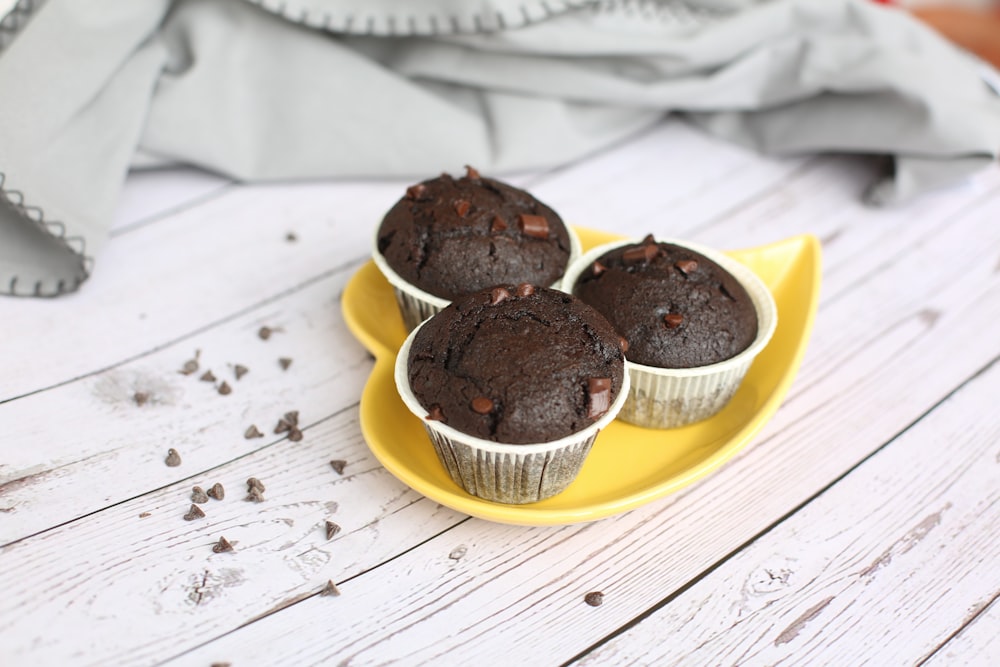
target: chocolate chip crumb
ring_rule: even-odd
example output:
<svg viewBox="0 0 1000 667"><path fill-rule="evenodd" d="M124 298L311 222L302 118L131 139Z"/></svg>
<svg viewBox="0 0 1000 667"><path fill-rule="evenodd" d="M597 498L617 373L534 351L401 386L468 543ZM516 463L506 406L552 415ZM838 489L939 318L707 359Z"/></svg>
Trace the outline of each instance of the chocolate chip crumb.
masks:
<svg viewBox="0 0 1000 667"><path fill-rule="evenodd" d="M492 289L490 300L491 305L497 305L511 296L508 290L502 287L496 287Z"/></svg>
<svg viewBox="0 0 1000 667"><path fill-rule="evenodd" d="M213 662L215 663L211 663L210 667L231 667L231 663L227 662Z"/></svg>
<svg viewBox="0 0 1000 667"><path fill-rule="evenodd" d="M466 177L470 179L474 179L479 180L481 177L480 173L474 168L468 165L465 165L466 173Z"/></svg>
<svg viewBox="0 0 1000 667"><path fill-rule="evenodd" d="M676 268L686 275L689 275L695 271L698 267L698 262L694 260L681 260L675 263Z"/></svg>
<svg viewBox="0 0 1000 667"><path fill-rule="evenodd" d="M230 385L226 382L224 380L218 388L218 393L222 395L229 395L232 391Z"/></svg>
<svg viewBox="0 0 1000 667"><path fill-rule="evenodd" d="M133 398L137 406L142 406L147 402L149 398L149 394L145 392L135 392Z"/></svg>
<svg viewBox="0 0 1000 667"><path fill-rule="evenodd" d="M282 370L287 370L291 365L294 359L287 357L278 358L279 364Z"/></svg>
<svg viewBox="0 0 1000 667"><path fill-rule="evenodd" d="M517 286L516 291L517 296L522 297L527 297L533 295L535 292L535 287L528 283L522 283Z"/></svg>
<svg viewBox="0 0 1000 667"><path fill-rule="evenodd" d="M220 501L224 499L225 493L223 485L220 483L216 483L206 492L208 497L215 499Z"/></svg>
<svg viewBox="0 0 1000 667"><path fill-rule="evenodd" d="M442 423L446 423L446 419L442 409L439 405L435 404L430 407L428 415L424 418L427 420L441 421Z"/></svg>
<svg viewBox="0 0 1000 667"><path fill-rule="evenodd" d="M453 560L459 560L464 557L467 553L467 549L466 545L459 545L452 550L449 554L448 557Z"/></svg>
<svg viewBox="0 0 1000 667"><path fill-rule="evenodd" d="M234 371L236 380L240 380L249 370L248 368L240 364L236 364L234 367Z"/></svg>
<svg viewBox="0 0 1000 667"><path fill-rule="evenodd" d="M258 331L258 337L263 340L268 340L271 336L274 331L275 330L267 326L262 326Z"/></svg>
<svg viewBox="0 0 1000 667"><path fill-rule="evenodd" d="M669 313L663 316L663 320L668 329L674 329L681 325L683 321L683 315L676 313Z"/></svg>
<svg viewBox="0 0 1000 667"><path fill-rule="evenodd" d="M341 593L337 586L332 580L328 580L327 584L323 589L320 594L323 596L339 596Z"/></svg>
<svg viewBox="0 0 1000 667"><path fill-rule="evenodd" d="M263 493L261 489L255 488L251 488L246 498L247 501L260 502L264 501Z"/></svg>
<svg viewBox="0 0 1000 667"><path fill-rule="evenodd" d="M339 525L329 520L325 520L325 526L326 536L328 540L333 538L336 534L340 532L341 528Z"/></svg>
<svg viewBox="0 0 1000 667"><path fill-rule="evenodd" d="M549 228L548 221L543 216L527 214L523 213L519 215L519 223L521 231L526 235L534 238L547 239L549 235Z"/></svg>
<svg viewBox="0 0 1000 667"><path fill-rule="evenodd" d="M330 464L334 471L341 475L342 475L346 466L347 462L344 460L331 460Z"/></svg>
<svg viewBox="0 0 1000 667"><path fill-rule="evenodd" d="M139 518L146 518L152 515L151 514L151 513L147 511L148 512L143 512L138 515Z"/></svg>
<svg viewBox="0 0 1000 667"><path fill-rule="evenodd" d="M203 373L199 379L202 381L211 382L215 382L216 378L211 371L212 370L208 370L204 373Z"/></svg>
<svg viewBox="0 0 1000 667"><path fill-rule="evenodd" d="M289 432L288 439L293 442L298 442L302 440L304 436L302 431L296 426L292 426Z"/></svg>
<svg viewBox="0 0 1000 667"><path fill-rule="evenodd" d="M283 433L288 431L292 428L292 424L290 424L285 418L280 418L274 430L274 433L277 434Z"/></svg>
<svg viewBox="0 0 1000 667"><path fill-rule="evenodd" d="M588 381L588 418L595 419L607 412L610 407L611 401L611 388L612 382L610 378L590 378Z"/></svg>
<svg viewBox="0 0 1000 667"><path fill-rule="evenodd" d="M493 410L494 402L488 397L481 396L474 398L471 402L471 407L476 413L484 415L489 413Z"/></svg>
<svg viewBox="0 0 1000 667"><path fill-rule="evenodd" d="M176 449L170 448L168 452L167 456L165 460L166 465L170 467L176 467L181 465L181 458L179 454Z"/></svg>
<svg viewBox="0 0 1000 667"><path fill-rule="evenodd" d="M584 599L585 603L593 607L601 606L603 603L604 595L602 592L598 592L594 591L586 594Z"/></svg>
<svg viewBox="0 0 1000 667"><path fill-rule="evenodd" d="M498 215L495 215L491 223L490 229L491 233L499 233L506 230L508 227L507 223Z"/></svg>
<svg viewBox="0 0 1000 667"><path fill-rule="evenodd" d="M179 372L184 375L190 375L198 371L199 365L197 360L193 359L187 361L183 364L182 368Z"/></svg>
<svg viewBox="0 0 1000 667"><path fill-rule="evenodd" d="M230 552L235 551L232 545L224 536L220 536L219 540L212 548L213 552L217 553Z"/></svg>
<svg viewBox="0 0 1000 667"><path fill-rule="evenodd" d="M297 235L293 232L288 232L287 234L286 232L285 240L289 242L296 242L298 239Z"/></svg>
<svg viewBox="0 0 1000 667"><path fill-rule="evenodd" d="M285 413L284 418L289 424L294 426L298 425L299 421L299 411L290 411Z"/></svg>
<svg viewBox="0 0 1000 667"><path fill-rule="evenodd" d="M471 204L466 200L459 199L455 201L453 205L456 213L459 217L465 217L471 208Z"/></svg>
<svg viewBox="0 0 1000 667"><path fill-rule="evenodd" d="M208 496L203 489L199 486L193 486L192 492L191 499L193 503L205 503L209 500Z"/></svg>
<svg viewBox="0 0 1000 667"><path fill-rule="evenodd" d="M246 439L250 439L263 437L264 434L255 426L257 425L252 425L245 431L244 436Z"/></svg>
<svg viewBox="0 0 1000 667"><path fill-rule="evenodd" d="M205 513L198 505L192 504L189 510L183 517L185 520L190 521L199 518L205 517Z"/></svg>
<svg viewBox="0 0 1000 667"><path fill-rule="evenodd" d="M258 478L254 477L247 478L247 484L248 490L256 489L263 493L266 490L264 485Z"/></svg>

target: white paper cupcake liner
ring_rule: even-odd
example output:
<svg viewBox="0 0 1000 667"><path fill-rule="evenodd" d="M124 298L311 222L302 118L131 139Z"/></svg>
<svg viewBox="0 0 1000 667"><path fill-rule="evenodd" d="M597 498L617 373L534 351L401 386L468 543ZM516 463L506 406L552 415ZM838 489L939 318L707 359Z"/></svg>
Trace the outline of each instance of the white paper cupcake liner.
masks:
<svg viewBox="0 0 1000 667"><path fill-rule="evenodd" d="M616 417L623 406L629 393L629 373L624 373L622 389L609 409L599 420L582 430L555 441L535 444L504 444L468 435L442 422L425 419L428 411L419 402L410 389L407 370L409 350L419 326L407 338L399 350L395 366L395 380L399 394L407 408L422 421L439 458L452 479L467 493L489 501L511 504L531 503L550 497L564 490L577 476L599 432Z"/></svg>
<svg viewBox="0 0 1000 667"><path fill-rule="evenodd" d="M714 261L734 276L747 291L755 308L758 322L757 335L749 347L728 360L698 368L678 369L659 368L625 361L631 383L628 399L618 416L621 420L640 426L652 428L675 428L706 419L721 411L733 397L754 360L771 339L777 324L777 309L771 293L760 279L747 267L726 255L695 243L673 239L656 239L658 241L688 248ZM570 292L580 274L602 255L611 250L637 241L618 241L596 247L581 256L566 272L563 285L565 291Z"/></svg>
<svg viewBox="0 0 1000 667"><path fill-rule="evenodd" d="M372 256L374 263L392 287L407 331L411 331L421 323L441 310L449 304L450 300L433 295L411 284L393 270L377 247L378 230L376 227ZM567 270L581 253L581 246L578 236L572 228L567 226L570 242L570 253L567 263ZM561 277L551 287L560 289L564 280Z"/></svg>

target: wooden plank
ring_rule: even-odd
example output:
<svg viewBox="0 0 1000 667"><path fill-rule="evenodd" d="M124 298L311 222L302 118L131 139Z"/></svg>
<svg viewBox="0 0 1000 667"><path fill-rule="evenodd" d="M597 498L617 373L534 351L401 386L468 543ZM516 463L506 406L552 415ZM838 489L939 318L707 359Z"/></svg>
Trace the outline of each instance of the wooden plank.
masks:
<svg viewBox="0 0 1000 667"><path fill-rule="evenodd" d="M917 245L909 254L891 260L878 275L834 302L821 314L821 327L838 334L825 336L803 369L804 381L817 372L828 374L821 389L809 382L763 431L756 444L714 475L676 495L619 517L584 526L527 530L472 520L341 586L344 595L339 599L311 598L183 655L178 664L201 664L216 659L292 663L340 660L377 663L406 657L411 662L565 661L587 648L592 638L604 636L633 620L637 609L651 608L778 519L889 440L936 403L949 387L958 386L997 354L997 340L985 334L1000 316L1000 275L995 271L1000 234L988 210L975 210L942 230L935 244ZM957 275L934 261L963 251L964 270ZM841 357L841 345L848 357L829 372L812 360L821 355ZM609 593L601 608L587 607L582 597L594 589ZM460 544L468 548L458 565L445 559ZM961 351L942 366L938 353L942 346ZM294 633L295 643L276 641Z"/></svg>
<svg viewBox="0 0 1000 667"><path fill-rule="evenodd" d="M109 231L112 236L120 235L158 218L175 213L196 205L222 193L232 183L231 179L190 167L175 167L155 170L140 170L131 172L125 182Z"/></svg>
<svg viewBox="0 0 1000 667"><path fill-rule="evenodd" d="M1000 385L1000 363L981 375L826 492L653 614L578 661L580 665L620 664L637 655L649 664L917 664L977 612L1000 594L1000 487L997 483L1000 434L1000 414L994 409ZM977 664L954 647L952 664Z"/></svg>
<svg viewBox="0 0 1000 667"><path fill-rule="evenodd" d="M959 664L972 665L993 665L1000 664L1000 597L995 597L988 606L981 608L974 606L967 611L972 620L927 660L924 664L928 667L940 667Z"/></svg>

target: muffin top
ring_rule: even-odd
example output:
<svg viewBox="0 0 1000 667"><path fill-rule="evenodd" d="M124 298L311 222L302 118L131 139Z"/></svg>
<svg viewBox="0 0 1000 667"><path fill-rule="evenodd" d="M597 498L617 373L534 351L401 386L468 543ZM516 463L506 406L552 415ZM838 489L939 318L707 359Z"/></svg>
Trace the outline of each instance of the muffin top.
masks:
<svg viewBox="0 0 1000 667"><path fill-rule="evenodd" d="M573 288L573 293L603 314L628 342L626 356L631 362L663 368L694 368L719 362L737 355L752 343L757 333L757 318L754 306L747 292L732 275L716 263L699 253L674 244L656 242L651 235L639 243L631 244L609 251L580 273Z"/></svg>
<svg viewBox="0 0 1000 667"><path fill-rule="evenodd" d="M377 248L394 271L411 284L429 293L449 300L494 285L524 282L549 286L563 276L570 254L569 234L559 215L526 192L495 180L483 177L469 166L466 176L457 179L445 174L410 187L405 195L385 215L377 235Z"/></svg>
<svg viewBox="0 0 1000 667"><path fill-rule="evenodd" d="M461 297L426 322L415 336L408 355L408 378L412 392L428 413L427 418L440 420L461 432L487 440L510 444L547 443L586 428L605 414L621 390L624 372L623 341L604 317L571 295L552 289L524 284L499 286Z"/></svg>

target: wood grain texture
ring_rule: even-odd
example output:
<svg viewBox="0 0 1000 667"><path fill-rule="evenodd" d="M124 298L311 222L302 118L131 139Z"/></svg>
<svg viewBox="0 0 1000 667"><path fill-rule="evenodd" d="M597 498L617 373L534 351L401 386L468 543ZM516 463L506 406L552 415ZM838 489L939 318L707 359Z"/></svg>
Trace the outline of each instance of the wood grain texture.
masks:
<svg viewBox="0 0 1000 667"><path fill-rule="evenodd" d="M928 659L924 664L930 667L961 664L968 665L994 665L1000 663L1000 596L996 596L987 606L976 605L968 609L968 617L972 619L932 655Z"/></svg>

